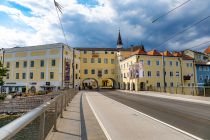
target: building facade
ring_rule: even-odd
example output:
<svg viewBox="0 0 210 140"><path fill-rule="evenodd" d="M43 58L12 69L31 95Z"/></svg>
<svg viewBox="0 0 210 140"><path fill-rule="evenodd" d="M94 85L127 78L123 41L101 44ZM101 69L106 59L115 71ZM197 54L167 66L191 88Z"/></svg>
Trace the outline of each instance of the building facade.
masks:
<svg viewBox="0 0 210 140"><path fill-rule="evenodd" d="M3 55L4 53L4 65L9 71L5 78L5 84L3 89L6 93L19 91L20 92L26 92L44 90L55 90L63 88L73 87L74 82L76 84L80 83L77 78L73 80L72 76L73 72L73 56L74 50L68 46L61 43L56 44L42 45L38 46L22 47L17 47L9 49L5 49ZM79 69L79 53L77 50L75 56L76 56L75 61ZM78 71L75 72L78 74Z"/></svg>

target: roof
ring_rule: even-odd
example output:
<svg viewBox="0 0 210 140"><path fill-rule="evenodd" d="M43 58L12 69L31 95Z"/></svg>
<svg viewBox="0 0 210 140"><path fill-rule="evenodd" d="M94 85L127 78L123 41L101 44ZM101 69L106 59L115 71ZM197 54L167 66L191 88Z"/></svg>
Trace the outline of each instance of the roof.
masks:
<svg viewBox="0 0 210 140"><path fill-rule="evenodd" d="M186 55L183 55L182 58L184 60L195 60L191 57Z"/></svg>
<svg viewBox="0 0 210 140"><path fill-rule="evenodd" d="M140 49L137 50L131 53L131 57L133 55L146 55L147 54L144 50Z"/></svg>
<svg viewBox="0 0 210 140"><path fill-rule="evenodd" d="M122 49L114 48L75 48L76 50L85 51L118 51Z"/></svg>
<svg viewBox="0 0 210 140"><path fill-rule="evenodd" d="M206 49L205 49L204 53L210 54L210 46Z"/></svg>
<svg viewBox="0 0 210 140"><path fill-rule="evenodd" d="M184 53L186 51L190 51L195 53L205 55L203 52L201 52L193 50L187 49L188 50L184 50Z"/></svg>
<svg viewBox="0 0 210 140"><path fill-rule="evenodd" d="M166 52L162 52L161 54L168 57L172 57L175 56L168 51L164 51Z"/></svg>
<svg viewBox="0 0 210 140"><path fill-rule="evenodd" d="M147 52L147 55L157 56L161 56L161 52L160 54L157 50L154 50Z"/></svg>
<svg viewBox="0 0 210 140"><path fill-rule="evenodd" d="M182 55L182 53L180 52L175 52L174 51L173 56L177 57L181 57Z"/></svg>
<svg viewBox="0 0 210 140"><path fill-rule="evenodd" d="M65 44L61 43L56 43L52 44L47 44L43 45L31 46L21 47L7 48L5 50L6 53L19 52L27 51L40 50L48 49L57 48L61 48L63 46L67 46Z"/></svg>

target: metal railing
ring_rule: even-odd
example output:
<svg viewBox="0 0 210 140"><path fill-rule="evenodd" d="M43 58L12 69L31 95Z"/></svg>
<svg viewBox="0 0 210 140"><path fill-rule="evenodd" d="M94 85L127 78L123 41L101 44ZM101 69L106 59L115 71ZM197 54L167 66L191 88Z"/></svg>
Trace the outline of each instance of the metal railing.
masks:
<svg viewBox="0 0 210 140"><path fill-rule="evenodd" d="M68 104L73 98L76 93L76 91L72 90L64 90L66 91L61 91L60 95L59 95L55 97L51 100L43 104L20 117L6 125L1 128L0 129L0 139L3 140L11 139L18 140L28 139L33 140L44 140L45 138L52 128L55 130L57 130L56 126L58 117L63 117L63 111L67 109L65 108L69 105Z"/></svg>
<svg viewBox="0 0 210 140"><path fill-rule="evenodd" d="M165 92L166 91L167 93L176 94L193 95L196 96L210 96L210 87L208 86L196 86L190 87L186 86L172 87L166 87L164 90L164 87L156 87L152 86L154 87L150 87L145 90L150 91L161 92Z"/></svg>

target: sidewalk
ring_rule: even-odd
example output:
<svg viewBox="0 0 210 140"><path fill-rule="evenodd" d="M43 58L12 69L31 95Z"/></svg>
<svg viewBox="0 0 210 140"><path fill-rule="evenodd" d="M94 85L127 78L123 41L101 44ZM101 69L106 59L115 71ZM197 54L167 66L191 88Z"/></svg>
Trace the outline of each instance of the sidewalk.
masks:
<svg viewBox="0 0 210 140"><path fill-rule="evenodd" d="M106 138L102 130L90 108L83 93L84 92L79 92L73 99L67 108L67 109L68 110L63 112L63 118L59 118L57 124L57 131L53 131L49 133L46 139L47 140L95 140L106 140Z"/></svg>
<svg viewBox="0 0 210 140"><path fill-rule="evenodd" d="M96 117L103 129L108 139L117 140L136 140L145 139L150 140L159 139L166 140L170 139L171 140L175 140L179 139L183 140L200 139L188 133L163 123L147 115L137 111L127 106L109 98L97 92L85 92L88 102Z"/></svg>
<svg viewBox="0 0 210 140"><path fill-rule="evenodd" d="M208 104L209 106L210 102L210 97L197 96L187 95L177 94L173 94L161 92L145 91L138 91L122 90L116 90L118 91L126 93L138 94L139 95L149 96L163 98L178 100L182 101L195 102L195 103Z"/></svg>

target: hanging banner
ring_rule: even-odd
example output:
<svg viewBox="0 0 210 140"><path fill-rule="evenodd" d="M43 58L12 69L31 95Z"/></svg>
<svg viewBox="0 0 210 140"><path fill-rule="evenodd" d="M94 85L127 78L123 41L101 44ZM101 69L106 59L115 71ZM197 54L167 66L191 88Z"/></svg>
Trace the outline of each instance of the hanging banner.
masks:
<svg viewBox="0 0 210 140"><path fill-rule="evenodd" d="M143 64L144 63L140 62L129 66L129 78L132 79L136 78L140 78L144 77L143 72Z"/></svg>

